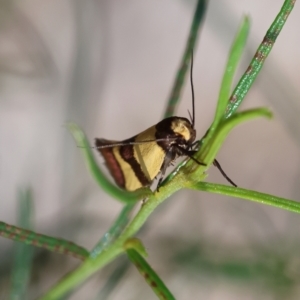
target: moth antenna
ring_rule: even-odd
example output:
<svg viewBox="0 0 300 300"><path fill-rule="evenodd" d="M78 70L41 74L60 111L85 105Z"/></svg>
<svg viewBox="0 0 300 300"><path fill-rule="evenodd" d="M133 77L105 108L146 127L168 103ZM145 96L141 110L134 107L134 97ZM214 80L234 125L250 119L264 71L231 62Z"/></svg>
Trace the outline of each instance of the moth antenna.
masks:
<svg viewBox="0 0 300 300"><path fill-rule="evenodd" d="M190 111L188 110L189 117L191 121L192 124L193 122L192 117Z"/></svg>
<svg viewBox="0 0 300 300"><path fill-rule="evenodd" d="M93 149L97 147L91 146L87 147L85 146L81 146L77 145L77 148L89 148Z"/></svg>
<svg viewBox="0 0 300 300"><path fill-rule="evenodd" d="M152 142L169 141L175 140L178 138L176 137L172 138L163 138L150 140L134 142L127 142L121 143L123 142L116 142L111 144L101 145L103 146L90 147L93 148L99 149L108 148L121 146L132 145L138 145Z"/></svg>
<svg viewBox="0 0 300 300"><path fill-rule="evenodd" d="M238 186L227 176L227 175L224 171L219 163L215 158L213 163L215 167L216 166L226 180L231 184L236 187Z"/></svg>
<svg viewBox="0 0 300 300"><path fill-rule="evenodd" d="M190 77L191 88L192 96L192 128L194 128L195 122L195 97L193 81L193 49L191 52L191 60Z"/></svg>

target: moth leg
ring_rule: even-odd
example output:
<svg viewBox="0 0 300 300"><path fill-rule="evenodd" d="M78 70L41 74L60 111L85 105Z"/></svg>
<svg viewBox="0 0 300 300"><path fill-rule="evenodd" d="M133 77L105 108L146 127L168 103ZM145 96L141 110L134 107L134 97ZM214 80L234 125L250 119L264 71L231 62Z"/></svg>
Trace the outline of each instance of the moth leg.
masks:
<svg viewBox="0 0 300 300"><path fill-rule="evenodd" d="M176 152L174 152L172 148L166 153L166 155L160 170L160 177L156 189L158 193L159 191L159 189L164 178L165 173L170 164L173 162L176 157Z"/></svg>
<svg viewBox="0 0 300 300"><path fill-rule="evenodd" d="M194 149L192 150L189 151L195 151L195 153L200 149L201 145L199 145L199 141L200 140L196 141L191 145L190 149Z"/></svg>
<svg viewBox="0 0 300 300"><path fill-rule="evenodd" d="M159 189L163 180L163 176L161 175L158 182L156 189L157 192L159 192Z"/></svg>
<svg viewBox="0 0 300 300"><path fill-rule="evenodd" d="M188 150L183 148L179 146L176 146L176 148L181 152L179 152L180 154L178 155L185 155L187 156L198 164L204 166L208 166L204 163L199 161L192 156L198 151L194 150Z"/></svg>
<svg viewBox="0 0 300 300"><path fill-rule="evenodd" d="M228 176L222 168L219 162L215 159L214 158L213 164L216 168L217 167L220 172L227 181L235 187L237 187L237 186Z"/></svg>

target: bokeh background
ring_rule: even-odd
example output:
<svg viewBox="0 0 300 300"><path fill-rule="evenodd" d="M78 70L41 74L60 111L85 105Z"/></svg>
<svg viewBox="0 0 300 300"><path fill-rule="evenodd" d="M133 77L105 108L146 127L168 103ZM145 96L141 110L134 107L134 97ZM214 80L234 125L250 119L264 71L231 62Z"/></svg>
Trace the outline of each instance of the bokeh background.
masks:
<svg viewBox="0 0 300 300"><path fill-rule="evenodd" d="M122 206L98 188L86 168L80 152L65 126L68 121L74 121L82 127L91 141L96 137L120 140L130 137L161 120L165 106L185 44L196 1L172 0L109 0L41 0L1 0L0 5L0 220L15 225L18 206L18 190L30 187L34 194L35 231L68 239L91 249L105 232L118 214ZM174 195L155 212L139 235L148 250L150 263L178 299L300 299L299 215L273 208L236 199L197 192L181 191ZM300 67L299 2L295 8L277 41L257 81L247 96L242 108L268 106L274 113L274 120L259 119L240 126L231 133L218 155L218 159L228 174L239 186L300 201L300 83ZM196 127L199 138L204 134L212 121L224 66L230 46L243 15L248 14L251 19L251 29L247 47L236 78L242 74L283 2L279 0L252 1L210 0L195 54L194 81L196 96ZM121 258L100 272L71 295L68 299L155 299L154 295L132 265L111 292L107 281L117 267L126 263L126 258ZM36 249L34 259L28 299L33 299L47 290L65 273L78 265L78 260ZM13 253L13 242L0 237L0 299L8 299ZM177 115L188 116L187 110L192 108L190 88L187 83ZM215 168L210 168L207 181L228 184ZM99 156L99 164L103 165L103 160Z"/></svg>

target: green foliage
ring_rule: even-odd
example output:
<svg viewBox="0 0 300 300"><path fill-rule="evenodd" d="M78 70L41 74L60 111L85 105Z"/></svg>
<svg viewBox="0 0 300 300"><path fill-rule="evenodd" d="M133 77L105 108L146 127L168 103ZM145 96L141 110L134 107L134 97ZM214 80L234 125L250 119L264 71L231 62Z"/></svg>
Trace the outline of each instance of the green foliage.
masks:
<svg viewBox="0 0 300 300"><path fill-rule="evenodd" d="M36 234L30 231L0 222L0 235L36 246L40 246L52 251L59 249L64 253L76 256L84 260L80 266L66 276L56 285L47 292L41 299L59 299L84 281L90 276L115 259L120 255L126 253L131 262L135 264L139 271L160 299L175 299L163 282L143 258L145 250L141 242L133 237L145 223L156 207L177 191L183 188L187 188L220 194L257 202L299 213L300 205L294 201L249 190L204 182L206 171L214 161L217 153L231 130L241 123L259 117L271 118L271 112L265 108L259 108L237 113L237 109L245 97L261 69L266 58L270 52L293 7L295 1L286 0L258 49L247 70L238 83L231 96L232 82L246 42L249 29L249 21L247 17L243 19L230 51L220 90L218 102L214 119L206 134L199 142L199 150L194 157L207 165L205 166L196 164L193 160L185 161L165 180L159 192L152 192L149 188L144 188L132 193L121 190L108 180L97 164L87 139L82 130L74 122L67 125L77 144L81 149L87 166L94 179L105 192L126 204L106 236L101 239L91 252L81 247L63 240ZM185 51L167 107L165 116L173 115L177 105L187 71L191 51L195 46L200 24L205 10L205 1L199 0L196 9ZM136 202L143 199L144 203L130 222L130 216ZM27 262L31 259L26 259L26 270L30 269ZM25 291L25 287L20 287L21 291Z"/></svg>

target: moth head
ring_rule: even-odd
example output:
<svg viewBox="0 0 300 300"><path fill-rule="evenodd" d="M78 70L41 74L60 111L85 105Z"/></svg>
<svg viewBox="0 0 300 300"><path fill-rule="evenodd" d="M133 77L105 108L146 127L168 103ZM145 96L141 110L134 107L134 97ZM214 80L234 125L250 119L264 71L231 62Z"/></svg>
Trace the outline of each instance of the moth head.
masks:
<svg viewBox="0 0 300 300"><path fill-rule="evenodd" d="M196 137L196 131L193 127L191 123L188 119L179 117L177 117L172 120L171 124L171 128L174 133L178 136L178 138L177 142L179 146L187 147L193 143Z"/></svg>

